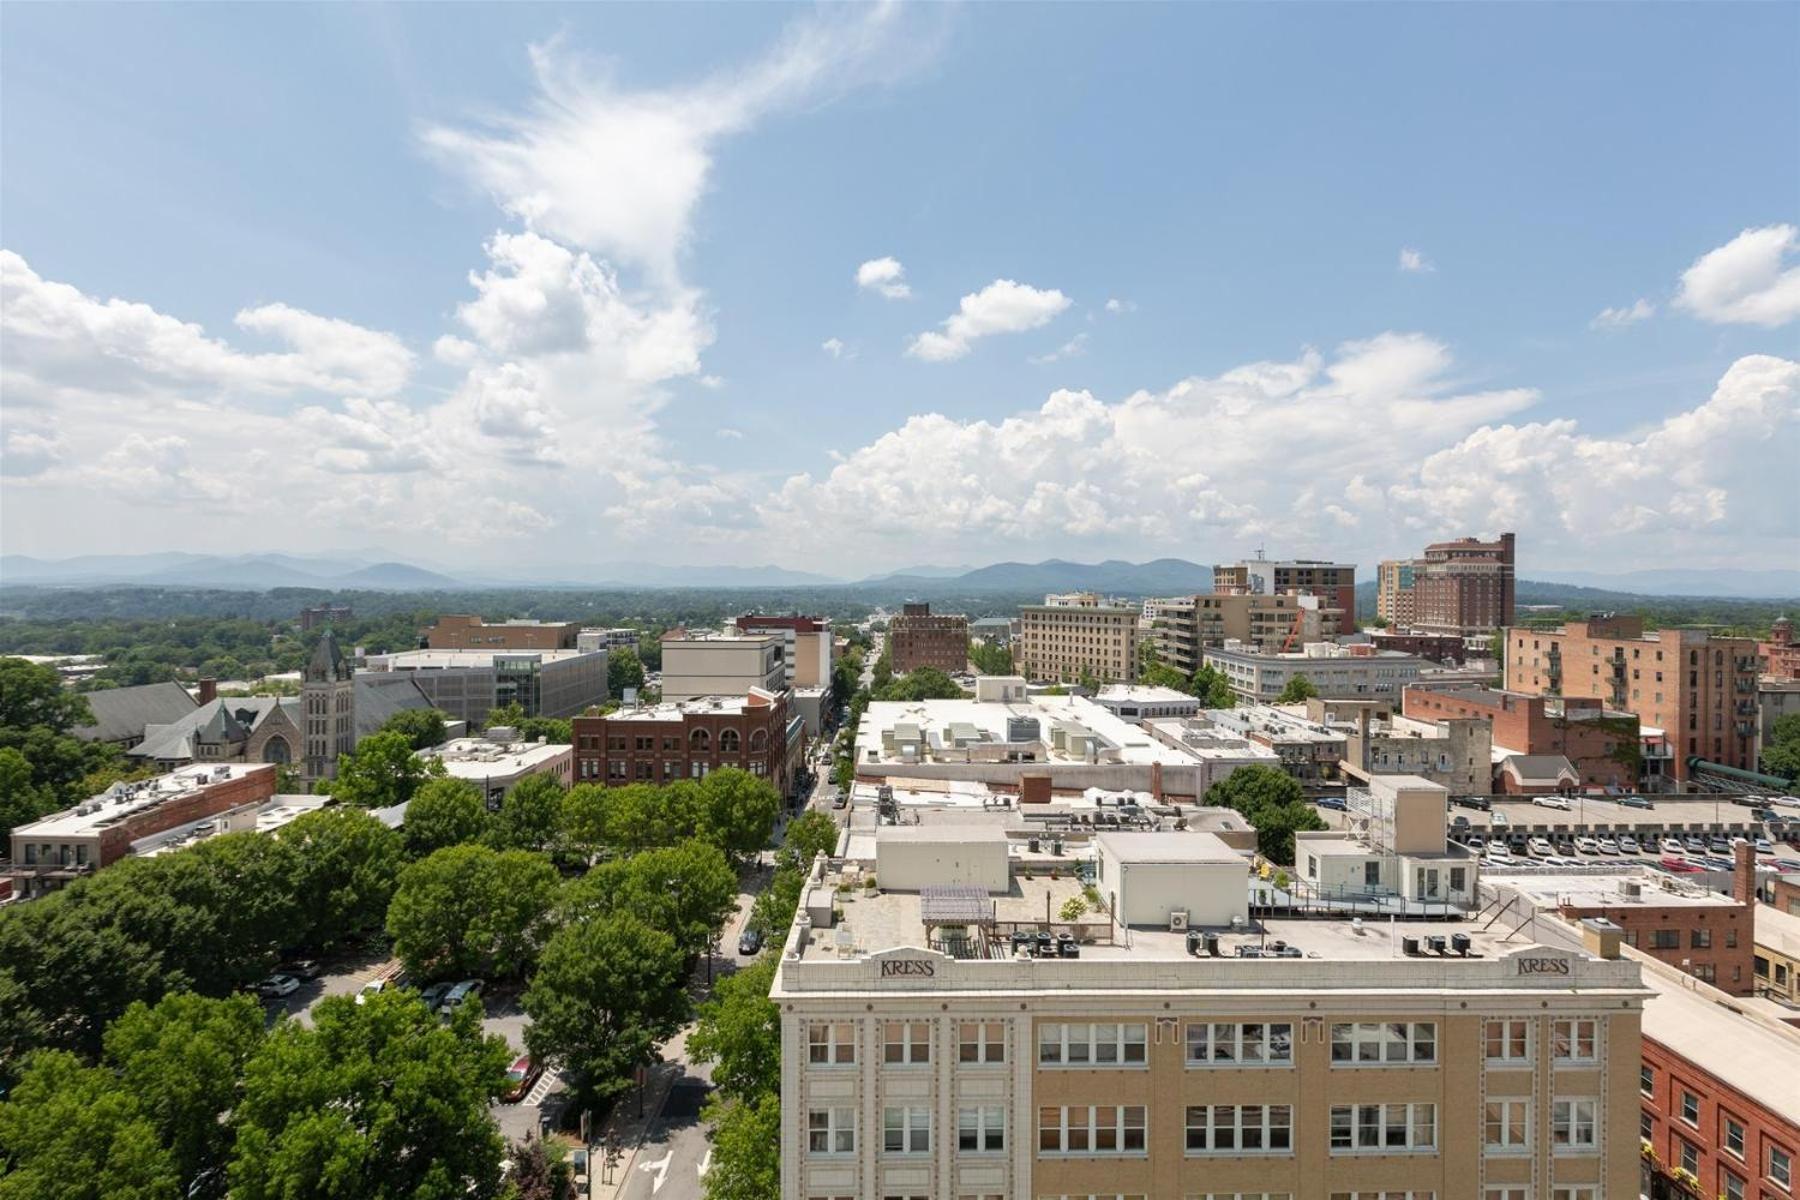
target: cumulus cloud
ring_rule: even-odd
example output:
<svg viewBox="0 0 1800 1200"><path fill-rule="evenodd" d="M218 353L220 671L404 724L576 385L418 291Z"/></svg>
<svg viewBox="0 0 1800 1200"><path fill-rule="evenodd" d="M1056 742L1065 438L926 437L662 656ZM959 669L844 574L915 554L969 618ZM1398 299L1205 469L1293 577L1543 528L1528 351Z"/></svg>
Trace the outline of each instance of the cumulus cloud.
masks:
<svg viewBox="0 0 1800 1200"><path fill-rule="evenodd" d="M314 463L325 470L359 473L405 473L440 465L432 452L433 440L427 419L402 403L353 397L345 399L339 408L308 406L295 415L300 428L310 435Z"/></svg>
<svg viewBox="0 0 1800 1200"><path fill-rule="evenodd" d="M974 340L995 334L1023 332L1043 326L1067 309L1072 301L1057 289L1043 290L1007 279L998 279L980 291L962 297L958 311L942 323L942 331L927 331L917 335L908 348L909 354L929 362L951 361L968 355Z"/></svg>
<svg viewBox="0 0 1800 1200"><path fill-rule="evenodd" d="M905 280L905 270L903 265L892 256L862 262L855 275L857 285L860 289L873 291L889 299L904 299L911 296L911 288Z"/></svg>
<svg viewBox="0 0 1800 1200"><path fill-rule="evenodd" d="M1648 319L1656 313L1656 306L1644 298L1639 298L1629 306L1619 307L1606 307L1590 321L1590 328L1597 330L1615 330L1625 328Z"/></svg>
<svg viewBox="0 0 1800 1200"><path fill-rule="evenodd" d="M836 337L831 337L821 343L820 349L834 359L849 357L854 357L854 353L849 351L845 343Z"/></svg>
<svg viewBox="0 0 1800 1200"><path fill-rule="evenodd" d="M407 384L414 357L397 336L276 303L239 311L234 322L247 334L285 344L285 352L255 352L240 349L145 304L89 296L72 285L43 279L16 253L0 249L0 332L7 341L1 372L10 404L50 404L63 395L125 391L203 396L232 390L275 396L310 391L390 395Z"/></svg>
<svg viewBox="0 0 1800 1200"><path fill-rule="evenodd" d="M1405 273L1427 273L1436 270L1435 266L1419 249L1404 246L1399 252L1398 261L1398 269Z"/></svg>
<svg viewBox="0 0 1800 1200"><path fill-rule="evenodd" d="M1723 324L1750 324L1774 329L1800 316L1800 262L1787 265L1800 249L1800 230L1790 223L1744 230L1731 241L1701 256L1683 273L1675 304L1703 320Z"/></svg>
<svg viewBox="0 0 1800 1200"><path fill-rule="evenodd" d="M1089 338L1088 333L1084 331L1077 334L1056 349L1041 355L1031 357L1029 361L1034 364L1045 365L1085 354Z"/></svg>
<svg viewBox="0 0 1800 1200"><path fill-rule="evenodd" d="M1138 306L1135 302L1130 300L1115 297L1106 300L1104 307L1107 312L1114 314L1123 314L1135 312Z"/></svg>

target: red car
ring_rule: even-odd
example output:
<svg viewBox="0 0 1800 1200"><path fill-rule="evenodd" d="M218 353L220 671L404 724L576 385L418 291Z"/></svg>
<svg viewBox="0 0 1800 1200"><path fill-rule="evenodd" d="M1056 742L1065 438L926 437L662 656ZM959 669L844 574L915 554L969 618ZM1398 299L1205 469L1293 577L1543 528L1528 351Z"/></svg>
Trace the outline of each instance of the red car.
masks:
<svg viewBox="0 0 1800 1200"><path fill-rule="evenodd" d="M512 1063L506 1074L507 1089L502 1096L508 1102L522 1101L542 1074L542 1067L534 1063L529 1055L521 1055Z"/></svg>

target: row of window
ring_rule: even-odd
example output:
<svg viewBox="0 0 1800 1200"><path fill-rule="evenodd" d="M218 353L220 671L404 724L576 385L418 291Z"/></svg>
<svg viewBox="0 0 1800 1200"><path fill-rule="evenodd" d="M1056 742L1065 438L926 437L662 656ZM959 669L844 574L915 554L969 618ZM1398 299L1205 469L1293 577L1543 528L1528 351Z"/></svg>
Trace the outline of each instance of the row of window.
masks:
<svg viewBox="0 0 1800 1200"><path fill-rule="evenodd" d="M1531 1099L1491 1099L1484 1105L1484 1150L1489 1153L1529 1153L1532 1138ZM1591 1098L1556 1099L1552 1104L1552 1144L1558 1151L1585 1151L1598 1149L1598 1100Z"/></svg>
<svg viewBox="0 0 1800 1200"><path fill-rule="evenodd" d="M1065 1067L1141 1065L1147 1063L1148 1023L1052 1022L1038 1026L1038 1064ZM1186 1061L1189 1066L1291 1066L1294 1025L1284 1022L1193 1022L1186 1026ZM1437 1025L1433 1022L1332 1023L1330 1057L1335 1065L1431 1064L1437 1062ZM1561 1064L1598 1063L1602 1024L1595 1018L1554 1019L1551 1030L1553 1060ZM1489 1063L1529 1065L1533 1059L1531 1019L1513 1018L1486 1021L1483 1050ZM882 1023L883 1061L889 1064L926 1064L932 1060L931 1022L891 1021ZM855 1026L850 1022L818 1022L807 1025L808 1062L814 1065L850 1065L856 1062ZM1005 1063L1006 1030L1003 1022L960 1022L957 1026L959 1063Z"/></svg>
<svg viewBox="0 0 1800 1200"><path fill-rule="evenodd" d="M1716 1144L1738 1161L1749 1165L1747 1129L1745 1123L1730 1115L1720 1107ZM1794 1179L1794 1153L1770 1143L1762 1163L1757 1164L1766 1178L1785 1188L1792 1188ZM1701 1096L1683 1087L1674 1099L1673 1107L1681 1122L1696 1131L1701 1128ZM1700 1151L1693 1143L1676 1135L1678 1165L1692 1174L1699 1174ZM1744 1182L1722 1166L1720 1172L1720 1191L1732 1200L1744 1195ZM1643 1062L1640 1066L1640 1091L1646 1097L1655 1099L1656 1086L1655 1067ZM1653 1140L1654 1116L1646 1110L1641 1116L1641 1135L1647 1141Z"/></svg>

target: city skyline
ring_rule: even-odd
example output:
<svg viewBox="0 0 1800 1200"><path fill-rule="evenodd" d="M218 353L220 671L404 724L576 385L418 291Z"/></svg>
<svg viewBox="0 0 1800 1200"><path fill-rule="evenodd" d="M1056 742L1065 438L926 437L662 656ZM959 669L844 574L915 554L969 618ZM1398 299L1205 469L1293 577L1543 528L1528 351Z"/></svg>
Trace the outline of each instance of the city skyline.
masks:
<svg viewBox="0 0 1800 1200"><path fill-rule="evenodd" d="M0 534L9 553L247 552L380 545L454 563L609 561L787 566L846 578L918 563L1276 555L1375 563L1444 537L1514 530L1542 568L1777 567L1800 559L1785 468L1799 447L1800 165L1777 149L1800 139L1800 83L1782 71L1800 27L1795 8L1518 10L1048 9L720 9L706 30L659 9L75 9L11 10L2 91L8 115ZM1508 66L1527 51L1540 59L1528 86Z"/></svg>

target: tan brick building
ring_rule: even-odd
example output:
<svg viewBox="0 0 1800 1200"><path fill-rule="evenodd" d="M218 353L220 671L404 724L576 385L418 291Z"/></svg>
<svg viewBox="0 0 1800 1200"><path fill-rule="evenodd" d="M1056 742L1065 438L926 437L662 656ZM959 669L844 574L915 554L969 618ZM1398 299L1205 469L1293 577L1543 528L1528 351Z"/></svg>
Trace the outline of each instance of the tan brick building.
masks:
<svg viewBox="0 0 1800 1200"><path fill-rule="evenodd" d="M442 615L425 633L427 648L437 650L473 649L480 650L545 650L576 649L580 623L568 622L551 623L527 620L512 620L491 624L474 615Z"/></svg>
<svg viewBox="0 0 1800 1200"><path fill-rule="evenodd" d="M1355 566L1316 560L1275 561L1258 558L1230 565L1214 566L1214 592L1276 595L1291 592L1305 592L1321 597L1326 606L1340 610L1345 629L1356 628Z"/></svg>
<svg viewBox="0 0 1800 1200"><path fill-rule="evenodd" d="M1141 608L1107 603L1094 593L1074 593L1047 596L1044 604L1021 607L1021 631L1014 653L1017 669L1028 678L1073 682L1089 676L1098 683L1131 682L1137 678L1137 647Z"/></svg>
<svg viewBox="0 0 1800 1200"><path fill-rule="evenodd" d="M1277 651L1336 636L1345 631L1342 610L1326 605L1320 597L1292 593L1265 595L1244 593L1204 594L1151 600L1146 604L1158 660L1189 675L1200 666L1204 648L1221 647L1230 639L1262 649Z"/></svg>
<svg viewBox="0 0 1800 1200"><path fill-rule="evenodd" d="M951 675L968 671L969 622L966 615L932 614L928 603L908 602L889 623L887 649L892 671L902 674L929 666Z"/></svg>
<svg viewBox="0 0 1800 1200"><path fill-rule="evenodd" d="M1635 789L1640 785L1639 723L1636 715L1608 710L1600 699L1585 697L1552 697L1528 695L1469 685L1440 688L1412 686L1403 695L1403 715L1428 720L1479 718L1491 721L1493 748L1527 756L1562 756L1579 775L1580 790Z"/></svg>
<svg viewBox="0 0 1800 1200"><path fill-rule="evenodd" d="M1551 630L1508 628L1506 637L1505 680L1507 690L1531 695L1598 698L1615 710L1637 714L1641 725L1664 730L1673 753L1672 776L1682 784L1690 777L1689 758L1754 771L1757 722L1757 644L1753 639L1719 637L1697 629L1667 628L1647 633L1641 616L1606 614Z"/></svg>
<svg viewBox="0 0 1800 1200"><path fill-rule="evenodd" d="M1492 543L1469 537L1428 545L1421 559L1383 561L1378 568L1377 613L1394 627L1475 637L1514 623L1516 539L1513 533L1504 533Z"/></svg>

